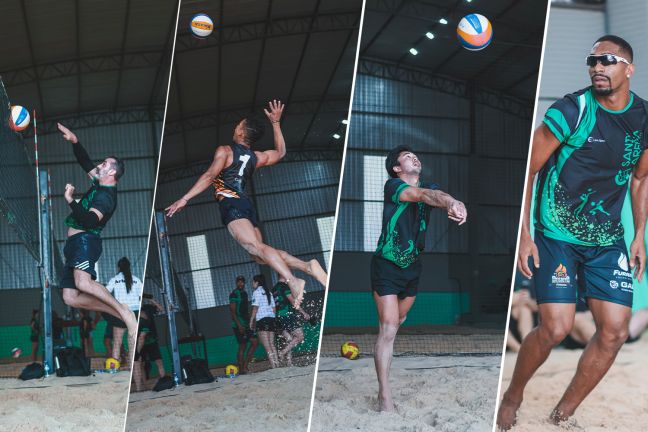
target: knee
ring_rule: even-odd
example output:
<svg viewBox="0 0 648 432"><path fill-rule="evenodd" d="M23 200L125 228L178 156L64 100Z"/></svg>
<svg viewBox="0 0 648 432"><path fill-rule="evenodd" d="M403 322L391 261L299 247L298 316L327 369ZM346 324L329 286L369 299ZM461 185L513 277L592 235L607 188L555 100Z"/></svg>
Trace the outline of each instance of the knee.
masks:
<svg viewBox="0 0 648 432"><path fill-rule="evenodd" d="M254 257L259 257L261 252L261 243L260 243L256 240L248 240L241 242L241 246L251 255Z"/></svg>
<svg viewBox="0 0 648 432"><path fill-rule="evenodd" d="M65 304L72 307L76 307L78 299L78 291L71 289L63 289L63 294L62 292L63 299Z"/></svg>
<svg viewBox="0 0 648 432"><path fill-rule="evenodd" d="M398 322L387 321L380 324L379 334L379 338L383 340L390 341L394 341L399 326Z"/></svg>
<svg viewBox="0 0 648 432"><path fill-rule="evenodd" d="M624 323L616 323L618 324L607 325L603 325L599 332L599 339L602 344L608 348L616 350L619 349L628 338L629 332L628 326Z"/></svg>
<svg viewBox="0 0 648 432"><path fill-rule="evenodd" d="M564 340L571 330L572 324L568 324L563 322L557 322L559 323L545 324L541 323L538 329L538 334L542 342L553 347L557 345Z"/></svg>

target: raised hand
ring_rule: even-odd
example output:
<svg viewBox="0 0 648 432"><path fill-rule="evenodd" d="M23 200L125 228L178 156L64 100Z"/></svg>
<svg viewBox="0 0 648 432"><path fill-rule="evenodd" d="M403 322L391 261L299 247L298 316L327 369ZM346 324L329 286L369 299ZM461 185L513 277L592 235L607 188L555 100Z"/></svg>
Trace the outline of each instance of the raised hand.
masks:
<svg viewBox="0 0 648 432"><path fill-rule="evenodd" d="M57 127L60 132L61 132L64 139L71 142L71 143L76 144L78 141L77 136L67 128L60 123L57 123Z"/></svg>
<svg viewBox="0 0 648 432"><path fill-rule="evenodd" d="M188 202L185 198L181 198L175 202L166 208L165 207L166 215L167 217L171 217L176 213L183 209L186 205Z"/></svg>
<svg viewBox="0 0 648 432"><path fill-rule="evenodd" d="M265 114L272 123L279 123L284 109L284 105L281 101L273 100L268 103L268 109L264 109Z"/></svg>
<svg viewBox="0 0 648 432"><path fill-rule="evenodd" d="M71 184L67 183L65 187L64 197L68 203L71 203L73 200L73 196L75 189L75 187Z"/></svg>
<svg viewBox="0 0 648 432"><path fill-rule="evenodd" d="M458 222L459 226L466 222L467 216L467 211L464 204L460 201L454 199L450 204L447 209L448 213L448 218L453 221Z"/></svg>

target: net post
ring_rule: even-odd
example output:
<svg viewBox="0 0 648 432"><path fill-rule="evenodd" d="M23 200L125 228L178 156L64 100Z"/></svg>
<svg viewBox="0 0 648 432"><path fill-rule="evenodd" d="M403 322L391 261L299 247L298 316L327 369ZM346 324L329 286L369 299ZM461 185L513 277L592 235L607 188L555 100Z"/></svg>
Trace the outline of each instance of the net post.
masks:
<svg viewBox="0 0 648 432"><path fill-rule="evenodd" d="M174 373L174 381L178 384L183 382L180 363L179 348L175 318L175 294L173 278L171 267L171 257L165 219L165 215L163 211L156 211L155 217L158 248L162 278L162 286L165 299L169 330Z"/></svg>
<svg viewBox="0 0 648 432"><path fill-rule="evenodd" d="M51 293L53 273L53 264L51 250L52 240L50 220L51 216L50 195L50 191L48 181L48 175L46 170L42 170L39 174L39 186L40 194L39 198L40 208L40 225L41 272L42 299L43 309L42 316L44 333L43 356L44 365L51 371L53 366L53 348L52 325Z"/></svg>

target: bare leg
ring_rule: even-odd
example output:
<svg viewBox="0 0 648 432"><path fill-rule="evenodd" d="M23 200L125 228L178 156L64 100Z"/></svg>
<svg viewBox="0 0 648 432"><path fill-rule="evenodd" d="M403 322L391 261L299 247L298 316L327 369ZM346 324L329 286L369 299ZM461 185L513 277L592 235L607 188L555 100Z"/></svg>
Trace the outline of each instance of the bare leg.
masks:
<svg viewBox="0 0 648 432"><path fill-rule="evenodd" d="M37 340L36 342L32 342L32 362L36 362L37 360L38 353L39 343Z"/></svg>
<svg viewBox="0 0 648 432"><path fill-rule="evenodd" d="M108 312L104 309L89 309L97 311L105 311L120 319L126 324L129 335L129 347L134 346L134 342L137 334L137 320L133 312L129 309L127 305L121 304L116 300L104 286L92 280L91 275L79 269L74 269L74 277L76 289L97 299L97 301L108 306L113 310Z"/></svg>
<svg viewBox="0 0 648 432"><path fill-rule="evenodd" d="M613 363L619 350L628 337L628 326L631 316L631 308L618 304L590 298L587 303L595 320L597 331L583 352L579 361L576 373L560 401L552 413L551 420L558 423L569 418L580 404L601 380Z"/></svg>
<svg viewBox="0 0 648 432"><path fill-rule="evenodd" d="M123 336L126 330L126 329L115 327L114 326L113 330L112 357L121 361L121 347L123 343ZM124 359L123 363L129 363L128 359ZM128 354L133 354L132 349Z"/></svg>
<svg viewBox="0 0 648 432"><path fill-rule="evenodd" d="M526 385L535 372L547 359L553 347L560 343L572 329L575 311L575 304L551 303L539 304L540 323L522 342L510 384L504 395L499 407L497 418L497 425L500 429L508 430L515 424L517 410L522 402L524 389Z"/></svg>
<svg viewBox="0 0 648 432"><path fill-rule="evenodd" d="M237 356L237 365L242 373L246 371L245 363L246 365L245 358L245 349L247 345L247 341L243 341L243 343L239 343L238 347Z"/></svg>
<svg viewBox="0 0 648 432"><path fill-rule="evenodd" d="M575 316L574 325L570 335L574 340L584 345L585 345L591 340L594 335L596 331L596 326L593 319L592 315L590 311L586 311L584 312L577 312Z"/></svg>
<svg viewBox="0 0 648 432"><path fill-rule="evenodd" d="M258 230L254 228L251 222L246 219L238 219L231 222L227 225L228 230L235 240L251 255L260 259L288 281L288 285L295 300L295 307L299 306L303 300L305 281L294 276L290 269L277 250L263 243L259 238Z"/></svg>
<svg viewBox="0 0 648 432"><path fill-rule="evenodd" d="M166 375L166 370L165 372L163 361L160 359L154 361L157 367L159 377L162 377Z"/></svg>
<svg viewBox="0 0 648 432"><path fill-rule="evenodd" d="M393 411L394 407L389 382L389 372L391 365L393 354L393 345L397 331L400 325L405 319L407 313L413 304L415 297L409 297L403 300L399 300L396 295L380 296L374 291L374 299L378 310L379 326L379 333L376 342L374 360L378 381L379 388L378 395L379 411Z"/></svg>
<svg viewBox="0 0 648 432"><path fill-rule="evenodd" d="M281 257L290 268L298 270L313 276L323 287L326 287L327 278L327 274L317 260L313 259L307 262L301 260L293 256L282 250L278 250Z"/></svg>
<svg viewBox="0 0 648 432"><path fill-rule="evenodd" d="M274 336L274 332L258 331L259 338L267 353L272 368L276 368L279 366L278 359L275 347L273 342Z"/></svg>
<svg viewBox="0 0 648 432"><path fill-rule="evenodd" d="M514 352L519 352L521 346L520 342L516 339L513 333L509 330L508 329L506 343L507 348Z"/></svg>
<svg viewBox="0 0 648 432"><path fill-rule="evenodd" d="M637 311L632 315L629 326L629 336L634 339L639 338L648 326L648 308L644 308Z"/></svg>
<svg viewBox="0 0 648 432"><path fill-rule="evenodd" d="M519 308L519 313L517 318L518 324L518 330L521 336L521 339L523 339L532 331L533 327L533 312L530 308L524 305Z"/></svg>
<svg viewBox="0 0 648 432"><path fill-rule="evenodd" d="M256 337L250 339L250 347L248 348L247 355L245 359L243 371L248 373L249 369L249 363L253 360L254 354L258 345L259 341L260 340Z"/></svg>
<svg viewBox="0 0 648 432"><path fill-rule="evenodd" d="M292 353L292 349L301 343L304 339L304 334L302 329L298 328L291 334L286 338L287 342L286 346L279 352L279 358L286 357L286 362L292 367L292 362L288 360L287 356Z"/></svg>

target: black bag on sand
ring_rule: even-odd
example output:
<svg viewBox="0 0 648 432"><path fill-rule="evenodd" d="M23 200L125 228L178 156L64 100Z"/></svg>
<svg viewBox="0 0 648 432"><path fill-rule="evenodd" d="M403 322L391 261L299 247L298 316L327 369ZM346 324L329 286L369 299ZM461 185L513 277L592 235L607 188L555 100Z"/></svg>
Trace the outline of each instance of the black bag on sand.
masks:
<svg viewBox="0 0 648 432"><path fill-rule="evenodd" d="M34 362L28 365L22 370L20 376L19 374L19 379L24 380L28 380L42 378L44 375L44 367L39 363Z"/></svg>
<svg viewBox="0 0 648 432"><path fill-rule="evenodd" d="M85 357L82 350L77 347L69 347L59 351L55 356L54 360L56 373L57 377L80 376L88 376L91 374L90 363L90 359Z"/></svg>
<svg viewBox="0 0 648 432"><path fill-rule="evenodd" d="M175 384L173 378L170 376L164 376L159 379L155 385L153 389L153 391L160 392L158 391L168 390L174 388Z"/></svg>
<svg viewBox="0 0 648 432"><path fill-rule="evenodd" d="M190 385L208 383L214 382L216 379L211 373L208 367L207 362L203 359L193 359L190 357L183 357L182 362L182 371L185 385Z"/></svg>

